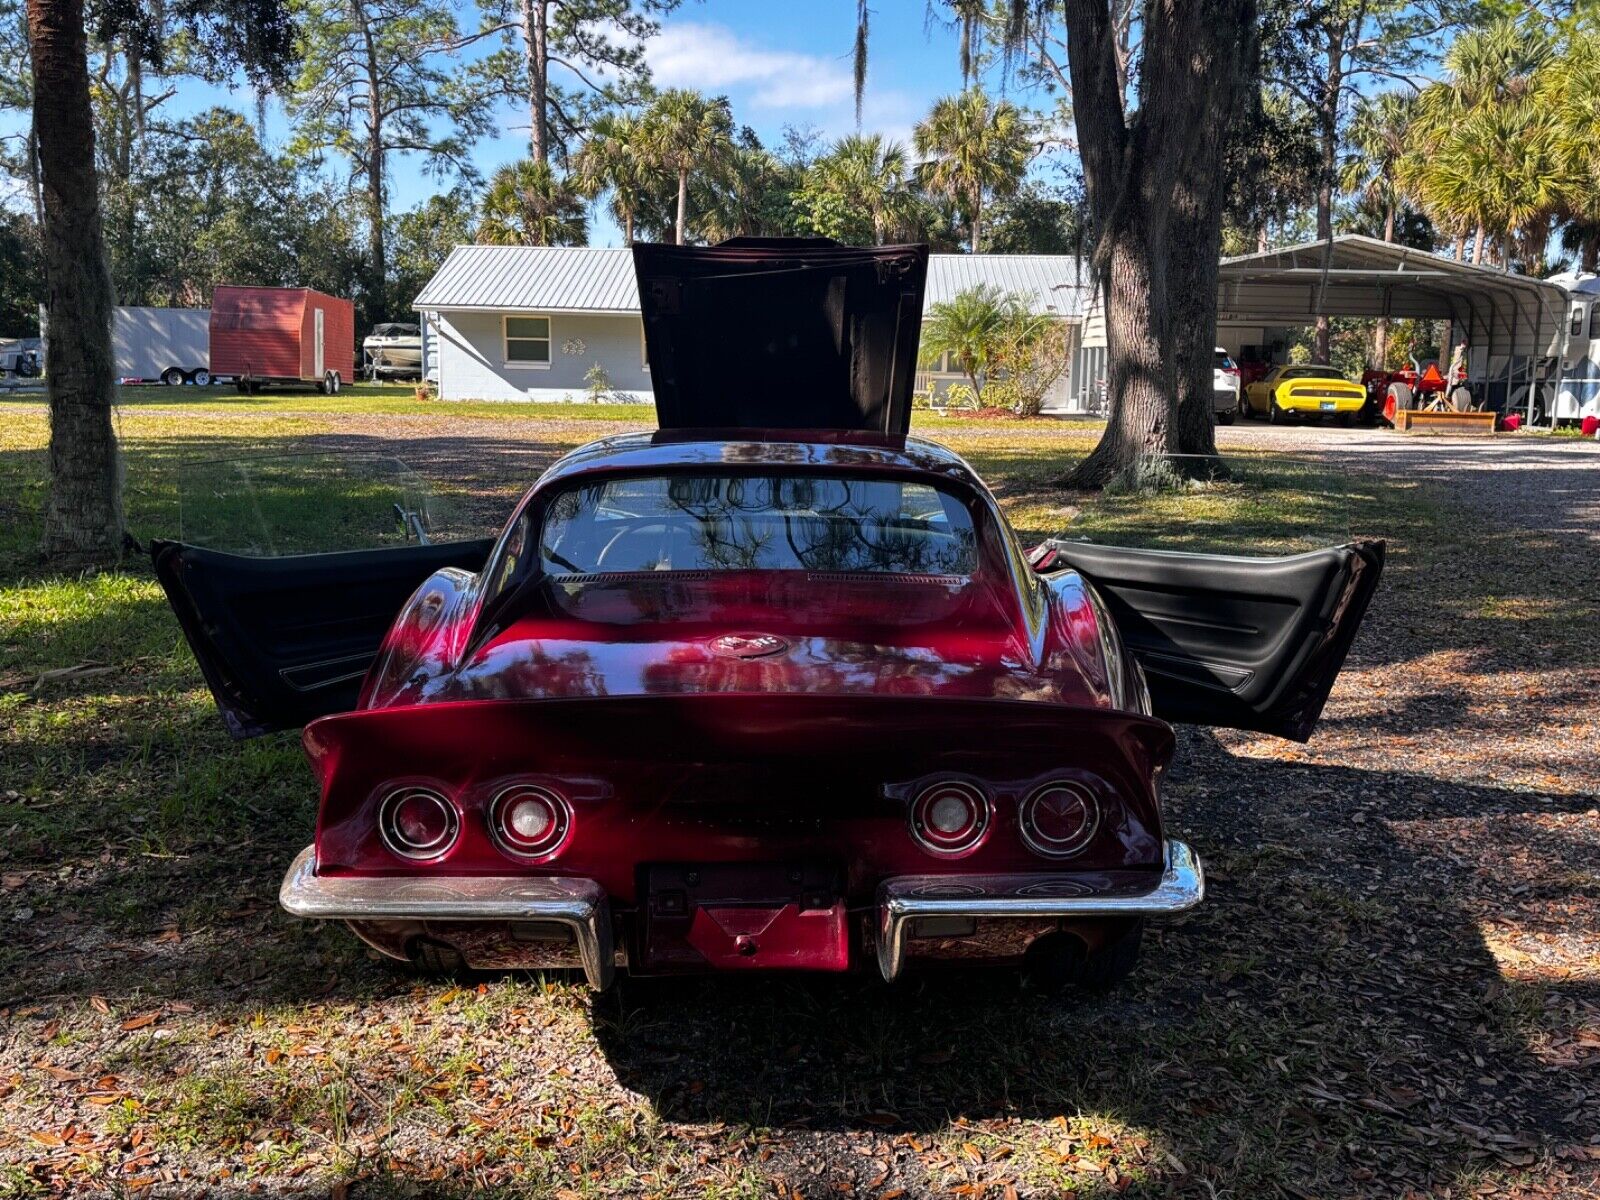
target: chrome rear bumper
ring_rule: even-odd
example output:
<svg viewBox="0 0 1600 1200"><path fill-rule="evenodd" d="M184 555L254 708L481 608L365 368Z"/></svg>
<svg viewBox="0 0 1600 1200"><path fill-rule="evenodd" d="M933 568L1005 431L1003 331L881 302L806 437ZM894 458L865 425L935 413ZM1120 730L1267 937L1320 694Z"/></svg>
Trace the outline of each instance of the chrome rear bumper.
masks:
<svg viewBox="0 0 1600 1200"><path fill-rule="evenodd" d="M1195 907L1204 897L1204 875L1199 857L1182 841L1167 841L1165 848L1165 867L1154 886L1142 882L1124 883L1111 880L1097 888L1084 874L961 876L902 876L885 881L879 888L876 936L878 964L885 981L894 981L903 969L913 924L921 918L994 918L1032 920L1059 918L1172 915Z"/></svg>
<svg viewBox="0 0 1600 1200"><path fill-rule="evenodd" d="M314 847L307 847L295 859L280 889L280 904L292 915L308 919L345 920L360 930L388 924L404 930L405 923L484 924L529 922L559 925L570 931L578 959L591 987L604 990L614 979L617 956L609 900L599 884L589 879L530 876L326 877L316 875ZM1155 882L1144 872L904 876L888 879L880 885L871 934L882 978L892 982L902 973L919 920L936 918L1044 924L1056 919L1174 915L1196 906L1205 894L1201 861L1187 844L1170 840L1165 847L1165 867ZM380 948L403 959L403 952L393 945ZM473 964L512 966L529 963Z"/></svg>
<svg viewBox="0 0 1600 1200"><path fill-rule="evenodd" d="M610 986L615 970L612 924L607 897L598 883L588 879L526 876L378 877L324 877L316 875L314 847L308 847L297 856L280 888L280 905L293 916L311 919L332 919L359 922L402 921L451 922L546 922L570 929L588 983L598 990Z"/></svg>

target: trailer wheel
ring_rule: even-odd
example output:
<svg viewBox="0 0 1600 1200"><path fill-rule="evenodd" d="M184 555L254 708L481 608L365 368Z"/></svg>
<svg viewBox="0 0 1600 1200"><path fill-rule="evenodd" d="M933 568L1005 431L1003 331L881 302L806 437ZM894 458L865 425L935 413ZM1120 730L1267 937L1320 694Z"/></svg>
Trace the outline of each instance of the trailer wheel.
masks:
<svg viewBox="0 0 1600 1200"><path fill-rule="evenodd" d="M1466 386L1458 385L1449 392L1449 402L1452 409L1457 412L1467 412L1472 410L1473 402L1470 390Z"/></svg>
<svg viewBox="0 0 1600 1200"><path fill-rule="evenodd" d="M172 387L180 386L185 380L184 372L176 366L167 368L161 375L160 379L163 384Z"/></svg>
<svg viewBox="0 0 1600 1200"><path fill-rule="evenodd" d="M342 387L341 375L337 372L332 373L332 392L336 395L341 391Z"/></svg>
<svg viewBox="0 0 1600 1200"><path fill-rule="evenodd" d="M186 381L200 387L210 386L212 380L209 370L202 368L198 368L186 375Z"/></svg>

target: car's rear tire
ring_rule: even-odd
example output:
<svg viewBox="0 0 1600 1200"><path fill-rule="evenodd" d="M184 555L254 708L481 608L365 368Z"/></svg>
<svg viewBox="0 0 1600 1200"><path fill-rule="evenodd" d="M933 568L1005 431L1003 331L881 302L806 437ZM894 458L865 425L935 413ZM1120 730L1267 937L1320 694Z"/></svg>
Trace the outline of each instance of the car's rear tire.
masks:
<svg viewBox="0 0 1600 1200"><path fill-rule="evenodd" d="M1269 424L1276 425L1287 423L1287 415L1278 405L1274 399L1269 398L1266 418Z"/></svg>
<svg viewBox="0 0 1600 1200"><path fill-rule="evenodd" d="M1125 930L1093 952L1087 952L1082 941L1071 934L1057 933L1041 937L1030 946L1024 966L1029 985L1047 995L1057 995L1069 988L1096 994L1108 991L1120 984L1132 973L1140 956L1145 921L1137 917Z"/></svg>

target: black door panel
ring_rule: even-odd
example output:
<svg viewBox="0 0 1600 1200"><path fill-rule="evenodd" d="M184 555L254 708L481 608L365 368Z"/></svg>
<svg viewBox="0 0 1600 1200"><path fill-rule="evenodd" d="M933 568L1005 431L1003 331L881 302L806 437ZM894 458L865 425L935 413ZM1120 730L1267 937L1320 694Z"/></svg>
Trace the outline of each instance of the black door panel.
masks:
<svg viewBox="0 0 1600 1200"><path fill-rule="evenodd" d="M1144 667L1156 715L1166 720L1266 732L1299 741L1308 740L1378 582L1384 559L1384 542L1369 541L1278 559L1256 559L1135 549L1069 541L1053 541L1057 560L1079 571L1099 589L1130 651Z"/></svg>
<svg viewBox="0 0 1600 1200"><path fill-rule="evenodd" d="M434 572L449 566L476 572L483 565L493 541L476 541L285 557L247 557L157 540L151 547L156 572L228 726L237 739L301 725L316 717L354 708L363 678L392 622L410 595Z"/></svg>

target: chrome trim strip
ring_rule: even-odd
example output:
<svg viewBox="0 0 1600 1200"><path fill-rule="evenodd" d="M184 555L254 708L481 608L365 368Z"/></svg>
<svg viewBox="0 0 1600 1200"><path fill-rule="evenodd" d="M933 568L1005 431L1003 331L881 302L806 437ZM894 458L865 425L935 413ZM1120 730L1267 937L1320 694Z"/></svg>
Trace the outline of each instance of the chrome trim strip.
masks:
<svg viewBox="0 0 1600 1200"><path fill-rule="evenodd" d="M914 919L925 916L963 916L991 918L1039 918L1092 916L1173 915L1197 906L1205 896L1204 871L1199 858L1185 842L1170 840L1165 843L1165 867L1156 886L1140 891L1089 890L1080 876L1043 874L903 876L887 880L879 888L876 947L879 968L886 982L896 980L904 965L909 926ZM1039 894L1038 885L1056 882L1065 894ZM934 894L944 890L955 890L954 884L967 894Z"/></svg>
<svg viewBox="0 0 1600 1200"><path fill-rule="evenodd" d="M614 979L615 959L610 911L605 891L590 879L529 876L442 876L436 875L326 878L316 875L315 846L308 846L297 856L282 882L279 905L296 917L321 920L548 921L564 925L572 930L589 985L603 991Z"/></svg>

